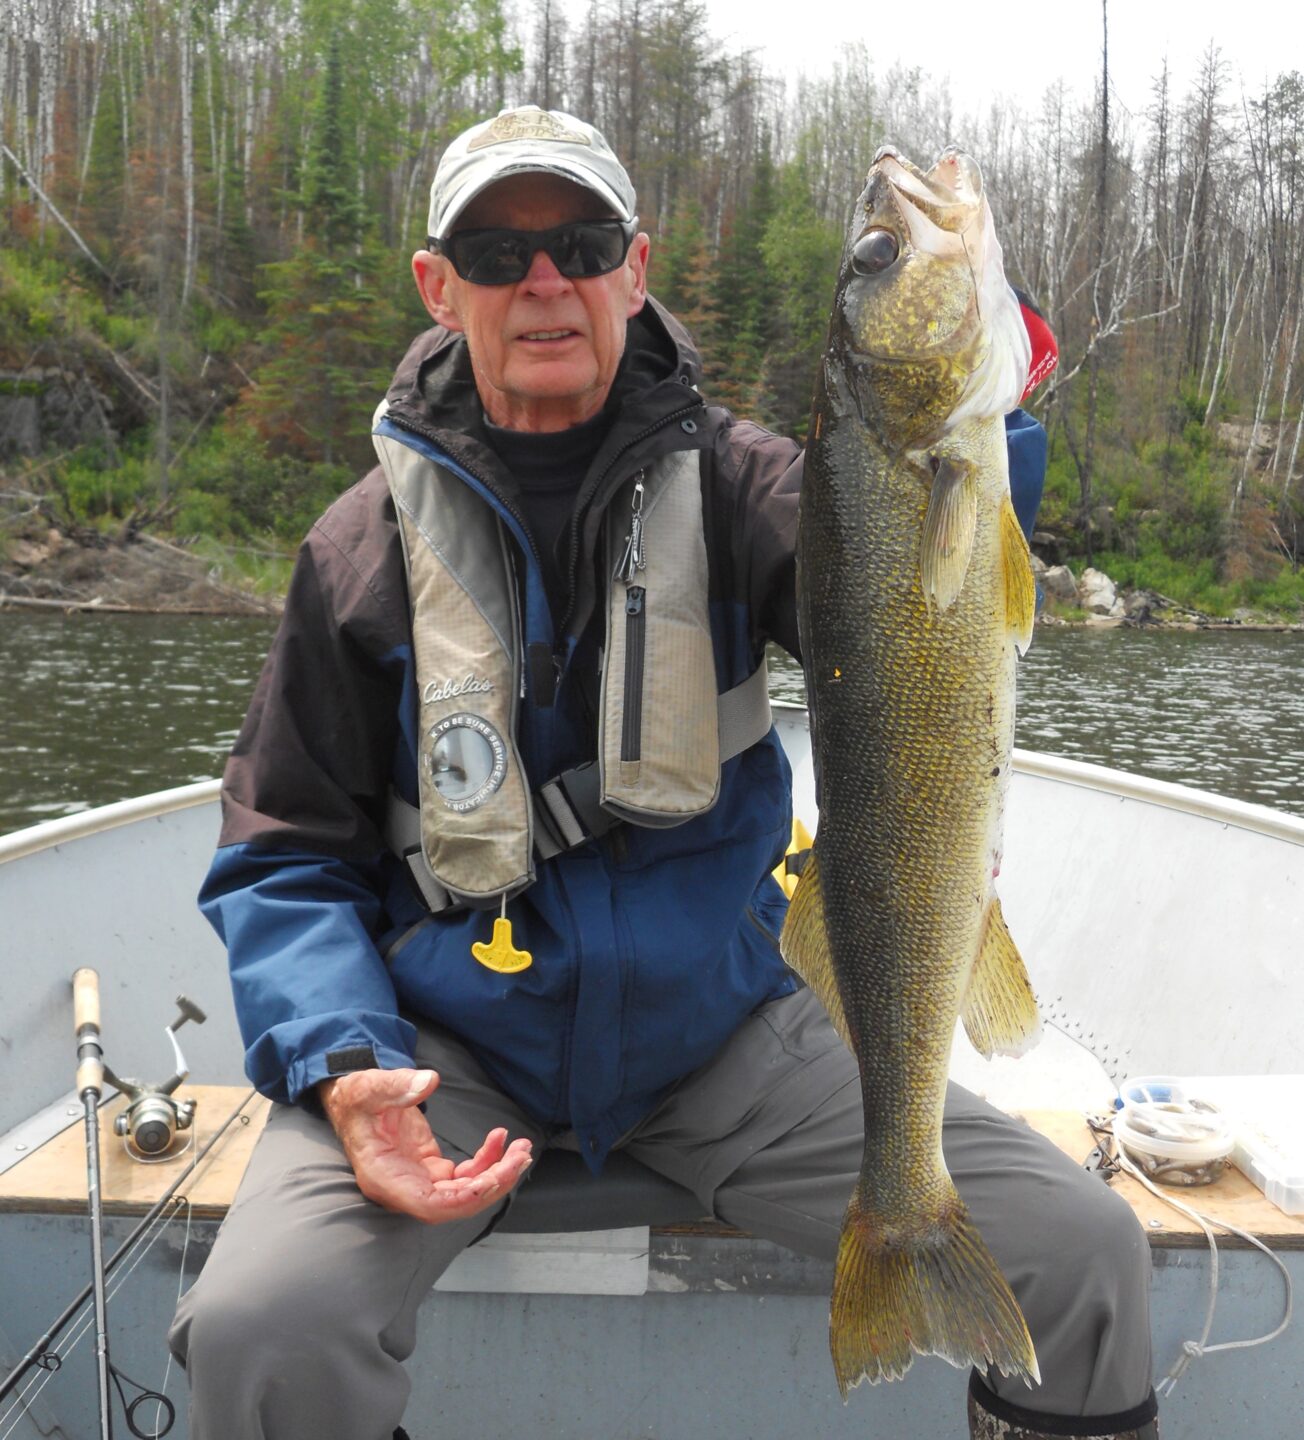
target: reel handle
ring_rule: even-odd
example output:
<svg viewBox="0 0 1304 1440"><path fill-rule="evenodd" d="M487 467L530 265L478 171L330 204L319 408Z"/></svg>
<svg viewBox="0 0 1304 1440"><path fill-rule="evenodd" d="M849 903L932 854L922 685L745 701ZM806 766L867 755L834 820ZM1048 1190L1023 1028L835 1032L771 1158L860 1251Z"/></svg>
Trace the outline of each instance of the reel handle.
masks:
<svg viewBox="0 0 1304 1440"><path fill-rule="evenodd" d="M78 1065L76 1075L76 1091L83 1096L88 1090L98 1097L102 1091L104 1079L103 1053L100 1042L100 998L98 973L92 968L82 966L72 976L74 999L74 1013L75 1031L78 1044Z"/></svg>

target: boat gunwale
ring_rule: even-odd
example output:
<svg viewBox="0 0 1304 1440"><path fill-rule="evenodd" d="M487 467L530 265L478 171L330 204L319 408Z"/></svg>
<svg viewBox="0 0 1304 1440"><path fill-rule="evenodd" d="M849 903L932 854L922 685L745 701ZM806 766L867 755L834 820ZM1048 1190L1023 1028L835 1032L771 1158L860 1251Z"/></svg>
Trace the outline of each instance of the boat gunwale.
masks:
<svg viewBox="0 0 1304 1440"><path fill-rule="evenodd" d="M168 814L209 803L220 795L221 779L215 778L154 792L48 820L0 837L0 865L73 841L90 837L142 820L160 818Z"/></svg>
<svg viewBox="0 0 1304 1440"><path fill-rule="evenodd" d="M1068 758L1015 748L1013 752L1014 769L1025 775L1146 803L1304 846L1304 820L1264 806L1173 783ZM221 779L214 778L143 795L46 821L0 837L0 865L139 821L155 818L210 802L220 794ZM806 707L790 701L771 700L772 711L790 723L806 715Z"/></svg>

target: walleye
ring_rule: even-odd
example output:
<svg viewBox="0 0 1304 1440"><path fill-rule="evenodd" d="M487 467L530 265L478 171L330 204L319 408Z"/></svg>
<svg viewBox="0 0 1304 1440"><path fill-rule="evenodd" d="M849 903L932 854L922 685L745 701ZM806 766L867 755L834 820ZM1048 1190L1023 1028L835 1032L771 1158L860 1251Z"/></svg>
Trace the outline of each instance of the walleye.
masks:
<svg viewBox="0 0 1304 1440"><path fill-rule="evenodd" d="M1030 642L1036 600L1028 550L1010 501L1003 414L1019 403L1031 352L1015 297L1007 284L979 169L968 155L949 149L926 175L886 147L876 156L847 237L813 414L799 511L798 582L802 642L819 790L819 829L782 935L783 954L819 995L860 1064L866 1133L862 1170L844 1219L831 1303L830 1342L839 1389L902 1376L917 1352L1037 1380L1037 1362L1022 1314L1000 1270L969 1217L942 1160L941 1129L951 1040L958 1013L980 1052L1019 1053L1034 1038L1039 1021L1026 970L1005 925L993 883L1000 861L1003 802L1011 766L1016 657Z"/></svg>

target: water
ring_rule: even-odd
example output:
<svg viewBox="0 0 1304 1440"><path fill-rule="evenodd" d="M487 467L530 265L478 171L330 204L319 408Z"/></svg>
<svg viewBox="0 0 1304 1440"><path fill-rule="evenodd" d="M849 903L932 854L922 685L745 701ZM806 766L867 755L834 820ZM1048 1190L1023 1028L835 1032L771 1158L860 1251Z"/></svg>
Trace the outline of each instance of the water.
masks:
<svg viewBox="0 0 1304 1440"><path fill-rule="evenodd" d="M128 797L216 776L235 738L276 623L265 617L38 615L0 611L0 833Z"/></svg>
<svg viewBox="0 0 1304 1440"><path fill-rule="evenodd" d="M1016 744L1024 748L1121 769L1304 815L1304 633L1149 630L1039 626L1019 671ZM785 657L771 666L776 695L803 700L800 670Z"/></svg>
<svg viewBox="0 0 1304 1440"><path fill-rule="evenodd" d="M3 611L0 624L0 833L104 803L217 775L247 706L275 621L259 617L39 615ZM1040 628L1021 667L1017 744L1195 786L1304 815L1304 635ZM775 695L801 699L801 675L794 665L776 662L772 668Z"/></svg>

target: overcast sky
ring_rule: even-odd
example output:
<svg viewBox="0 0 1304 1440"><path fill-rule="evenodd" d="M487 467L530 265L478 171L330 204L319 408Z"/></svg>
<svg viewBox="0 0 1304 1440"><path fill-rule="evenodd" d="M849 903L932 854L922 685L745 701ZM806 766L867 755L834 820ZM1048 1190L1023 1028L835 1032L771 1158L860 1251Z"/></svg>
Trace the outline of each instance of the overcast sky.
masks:
<svg viewBox="0 0 1304 1440"><path fill-rule="evenodd" d="M921 0L915 4L835 0L706 0L712 31L731 48L755 47L762 51L767 69L788 75L826 70L842 40L863 40L880 71L896 60L949 80L959 110L982 109L993 93L1004 93L1028 109L1038 106L1045 88L1060 75L1089 99L1100 62L1101 12L1100 0L1054 0L1042 5L950 0ZM1151 82L1167 55L1176 96L1184 95L1212 38L1221 49L1237 96L1242 83L1252 95L1262 88L1264 78L1289 69L1304 69L1304 9L1293 0L1115 0L1109 7L1110 70L1116 99L1139 117L1149 103Z"/></svg>

